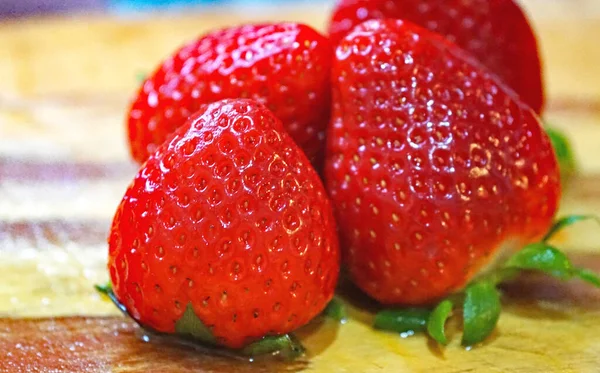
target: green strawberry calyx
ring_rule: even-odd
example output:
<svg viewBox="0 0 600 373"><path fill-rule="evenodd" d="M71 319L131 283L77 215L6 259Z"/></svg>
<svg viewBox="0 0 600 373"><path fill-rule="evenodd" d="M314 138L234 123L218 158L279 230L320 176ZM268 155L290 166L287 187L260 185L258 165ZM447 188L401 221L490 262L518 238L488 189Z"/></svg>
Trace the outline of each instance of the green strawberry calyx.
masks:
<svg viewBox="0 0 600 373"><path fill-rule="evenodd" d="M100 285L99 284L95 285L94 286L97 291L102 294L108 297L117 308L123 313L128 316L130 316L129 315L125 306L119 302L115 295L113 291L112 284L113 283L107 282L106 284Z"/></svg>
<svg viewBox="0 0 600 373"><path fill-rule="evenodd" d="M285 360L290 361L295 359L301 356L305 353L305 349L298 339L291 333L277 336L266 336L259 340L254 342L240 350L240 353L245 356L253 357L267 355L279 356Z"/></svg>
<svg viewBox="0 0 600 373"><path fill-rule="evenodd" d="M577 169L577 163L575 159L569 139L564 133L554 127L545 126L545 129L554 149L559 166L562 181L565 182L569 180L572 175L576 173Z"/></svg>
<svg viewBox="0 0 600 373"><path fill-rule="evenodd" d="M300 342L292 333L288 334L271 336L266 336L254 342L239 350L227 351L228 352L253 359L257 357L262 357L268 355L288 361L294 360L304 354L305 349ZM175 324L175 335L200 344L211 349L225 349L221 345L220 347L210 328L205 325L195 313L190 302L182 316ZM120 303L113 291L112 285L109 281L106 285L95 285L95 289L100 293L108 297L115 305L120 310L126 315L130 316L125 306ZM143 325L138 322L138 325L148 332L159 335L165 335ZM169 334L165 336L173 336Z"/></svg>
<svg viewBox="0 0 600 373"><path fill-rule="evenodd" d="M138 83L142 83L146 80L148 76L146 72L141 71L137 71L135 75L136 80Z"/></svg>
<svg viewBox="0 0 600 373"><path fill-rule="evenodd" d="M328 304L323 311L323 315L332 319L340 323L341 324L345 324L348 320L348 315L344 304L338 297L334 297Z"/></svg>
<svg viewBox="0 0 600 373"><path fill-rule="evenodd" d="M455 294L436 305L433 310L424 308L386 309L379 312L375 317L374 328L402 333L410 335L416 332L425 332L434 340L444 346L449 342L445 332L446 321L453 316L454 311L459 305L462 309L463 323L462 346L469 347L476 345L488 338L495 329L499 318L501 309L500 292L497 287L501 283L515 277L523 271L531 271L540 272L564 280L578 278L590 284L600 288L600 276L584 268L575 267L564 253L548 243L553 236L563 229L575 223L587 220L594 220L600 223L600 219L594 216L586 215L570 215L557 220L545 236L542 241L528 245L508 259L498 270L483 279L479 279L467 285L461 293Z"/></svg>
<svg viewBox="0 0 600 373"><path fill-rule="evenodd" d="M175 323L175 331L177 335L192 339L201 343L213 346L217 345L216 340L212 333L210 328L205 325L197 316L194 311L191 303L188 303L185 311L181 318Z"/></svg>
<svg viewBox="0 0 600 373"><path fill-rule="evenodd" d="M452 300L446 299L438 304L433 310L426 320L426 329L428 334L435 340L444 345L448 343L445 331L445 323L452 315L454 304Z"/></svg>
<svg viewBox="0 0 600 373"><path fill-rule="evenodd" d="M429 309L413 308L407 308L401 310L387 309L380 311L376 316L374 322L374 327L377 329L394 331L400 333L406 333L407 335L411 335L417 332L425 331L427 328L427 321L432 313Z"/></svg>

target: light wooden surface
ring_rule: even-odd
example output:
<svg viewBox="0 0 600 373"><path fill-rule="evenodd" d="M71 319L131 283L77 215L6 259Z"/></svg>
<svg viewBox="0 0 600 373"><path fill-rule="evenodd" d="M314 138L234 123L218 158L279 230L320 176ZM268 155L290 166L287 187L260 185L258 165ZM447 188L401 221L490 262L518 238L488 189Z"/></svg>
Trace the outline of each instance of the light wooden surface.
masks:
<svg viewBox="0 0 600 373"><path fill-rule="evenodd" d="M89 371L93 372L244 371L265 371L284 368L258 364L229 364L227 360L176 350L141 342L132 327L117 315L116 309L93 292L92 284L105 281L106 233L115 208L136 168L127 158L123 120L128 100L137 86L136 74L147 72L177 46L211 28L248 21L279 19L302 21L323 28L327 14L327 5L298 9L283 7L265 12L220 12L216 10L179 17L119 18L100 16L72 19L36 19L0 24L0 371ZM600 292L575 282L564 285L537 278L526 278L505 291L505 311L491 343L469 352L457 346L461 335L454 333L454 343L441 352L421 336L404 339L392 334L375 332L369 326L372 315L362 307L352 307L350 323L337 327L329 321L299 332L310 352L309 363L287 368L323 372L600 372ZM531 0L524 2L539 32L545 60L549 102L546 119L571 134L580 164L581 174L566 190L562 211L600 213L600 47L600 2L596 0ZM563 235L557 244L567 249L574 260L600 271L600 228L586 222ZM111 338L114 328L121 330L119 337ZM68 318L77 315L109 318ZM68 316L55 322L47 317ZM32 358L35 352L47 357ZM10 318L37 318L23 321Z"/></svg>

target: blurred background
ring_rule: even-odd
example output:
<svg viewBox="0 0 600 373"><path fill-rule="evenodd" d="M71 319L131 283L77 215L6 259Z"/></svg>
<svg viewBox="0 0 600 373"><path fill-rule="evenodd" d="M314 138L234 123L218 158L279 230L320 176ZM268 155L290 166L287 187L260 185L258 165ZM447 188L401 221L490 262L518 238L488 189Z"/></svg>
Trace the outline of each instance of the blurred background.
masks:
<svg viewBox="0 0 600 373"><path fill-rule="evenodd" d="M326 3L331 1L307 0L0 0L0 17L7 18L25 17L32 15L61 14L67 13L74 14L79 14L103 12L128 14L134 12L162 12L166 11L177 12L202 9L203 7L230 6L250 8L262 5L272 5L288 3Z"/></svg>

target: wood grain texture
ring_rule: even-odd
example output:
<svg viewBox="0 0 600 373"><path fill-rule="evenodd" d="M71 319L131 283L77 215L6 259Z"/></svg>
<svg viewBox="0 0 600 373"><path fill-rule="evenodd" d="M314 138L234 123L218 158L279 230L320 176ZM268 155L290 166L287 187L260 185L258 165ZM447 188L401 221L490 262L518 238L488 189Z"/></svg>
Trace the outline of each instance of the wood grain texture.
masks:
<svg viewBox="0 0 600 373"><path fill-rule="evenodd" d="M0 23L0 274L0 372L252 372L277 371L352 372L599 372L600 362L600 292L575 281L564 285L543 277L525 277L504 289L504 311L498 329L489 343L471 352L460 349L457 325L451 325L453 344L441 351L421 336L403 339L393 334L373 331L369 326L373 316L367 303L351 297L350 322L341 327L329 321L315 323L297 332L309 350L308 360L296 365L239 362L157 342L144 342L136 326L118 314L116 309L92 290L92 284L106 281L106 235L114 211L136 168L128 159L123 120L128 101L137 87L136 74L147 72L176 47L209 29L249 21L280 19L302 21L323 29L328 5L297 8L285 6L263 12L231 9L226 11L211 10L179 17L160 15L149 18L118 18L99 15L82 19L37 19ZM573 139L582 174L567 187L562 206L562 212L600 213L600 76L600 49L596 48L600 32L600 2L596 0L528 0L523 2L532 16L539 33L545 61L549 103L546 120L567 131ZM600 271L600 230L592 223L584 223L557 237L556 244L566 249L574 260Z"/></svg>
<svg viewBox="0 0 600 373"><path fill-rule="evenodd" d="M21 320L0 320L0 349L8 350L9 358L0 359L0 372L80 372L93 373L116 372L140 372L167 373L208 371L217 373L234 371L242 372L297 371L307 365L302 361L287 364L268 362L258 362L251 364L245 361L212 355L189 347L172 344L165 340L155 341L155 337L142 341L144 335L136 325L128 320L116 317L110 318L103 317L91 318L74 317L68 318Z"/></svg>

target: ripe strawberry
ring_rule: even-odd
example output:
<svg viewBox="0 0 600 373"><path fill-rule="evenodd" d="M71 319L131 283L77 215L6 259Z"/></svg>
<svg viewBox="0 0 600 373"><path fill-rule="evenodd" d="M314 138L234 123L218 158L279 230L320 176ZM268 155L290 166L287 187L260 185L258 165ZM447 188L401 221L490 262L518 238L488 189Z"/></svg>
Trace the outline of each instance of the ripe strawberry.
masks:
<svg viewBox="0 0 600 373"><path fill-rule="evenodd" d="M514 0L339 0L331 19L330 29L331 39L335 44L355 26L369 19L395 18L413 22L432 31L437 32L471 53L520 95L521 99L539 113L543 110L544 98L542 76L536 38L525 14Z"/></svg>
<svg viewBox="0 0 600 373"><path fill-rule="evenodd" d="M560 196L559 173L551 144L534 112L524 104L492 74L464 51L440 36L410 23L398 20L371 20L359 26L343 39L337 49L333 69L333 116L327 142L326 175L328 189L336 210L344 249L344 260L356 284L375 299L387 304L421 304L430 302L460 289L470 280L510 252L540 238L550 226Z"/></svg>
<svg viewBox="0 0 600 373"><path fill-rule="evenodd" d="M237 349L265 335L286 333L305 324L321 311L332 297L339 271L339 251L332 211L322 183L305 156L285 131L280 121L263 105L250 100L235 99L215 102L196 114L151 156L130 185L114 218L109 241L109 269L115 295L137 321L160 332L173 333L188 304L220 345Z"/></svg>
<svg viewBox="0 0 600 373"><path fill-rule="evenodd" d="M227 98L251 98L263 103L283 122L285 129L316 165L321 159L324 146L324 132L329 119L330 96L329 77L332 51L328 40L310 27L293 23L246 25L211 32L184 46L167 59L142 85L129 111L128 124L130 150L134 159L141 163L181 124L204 104Z"/></svg>

